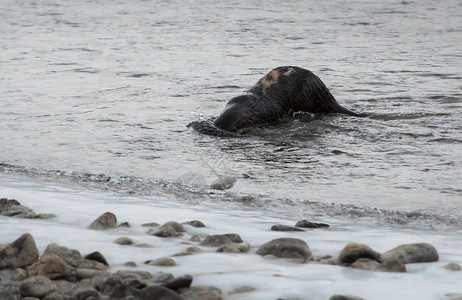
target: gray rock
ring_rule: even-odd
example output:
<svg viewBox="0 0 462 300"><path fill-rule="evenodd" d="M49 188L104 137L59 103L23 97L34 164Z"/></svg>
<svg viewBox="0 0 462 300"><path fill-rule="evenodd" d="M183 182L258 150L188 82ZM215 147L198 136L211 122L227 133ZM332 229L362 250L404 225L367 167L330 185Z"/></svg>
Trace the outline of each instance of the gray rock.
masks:
<svg viewBox="0 0 462 300"><path fill-rule="evenodd" d="M7 216L7 217L28 218L32 218L30 219L36 218L36 214L33 211L33 210L27 207L21 205L17 200L13 199L2 198L1 200L0 198L0 215Z"/></svg>
<svg viewBox="0 0 462 300"><path fill-rule="evenodd" d="M76 267L81 259L82 261L82 256L78 250L71 249L65 248L67 247L62 247L54 243L53 243L49 245L48 245L44 252L44 255L51 254L55 254L64 260L67 264Z"/></svg>
<svg viewBox="0 0 462 300"><path fill-rule="evenodd" d="M7 284L1 284L0 282L0 299L5 300L16 300L21 299L21 297L19 289L21 282L13 281L14 282L10 282Z"/></svg>
<svg viewBox="0 0 462 300"><path fill-rule="evenodd" d="M133 245L134 243L134 241L128 237L120 237L116 239L115 243L121 245Z"/></svg>
<svg viewBox="0 0 462 300"><path fill-rule="evenodd" d="M100 293L94 289L85 289L81 291L77 291L73 299L74 300L100 300L101 298Z"/></svg>
<svg viewBox="0 0 462 300"><path fill-rule="evenodd" d="M87 269L102 270L107 270L108 268L108 266L104 264L93 260L83 259L79 261L78 260L76 267L77 268Z"/></svg>
<svg viewBox="0 0 462 300"><path fill-rule="evenodd" d="M185 231L184 227L180 224L176 222L171 221L166 223L161 226L154 229L150 229L147 234L149 234L160 237L177 237L182 235L182 232L186 232Z"/></svg>
<svg viewBox="0 0 462 300"><path fill-rule="evenodd" d="M35 218L38 219L50 219L58 217L54 214L48 213L40 213L38 214L37 214Z"/></svg>
<svg viewBox="0 0 462 300"><path fill-rule="evenodd" d="M174 278L173 274L167 273L162 272L152 273L153 278L150 281L154 283L166 283L173 280Z"/></svg>
<svg viewBox="0 0 462 300"><path fill-rule="evenodd" d="M226 244L218 248L216 252L225 253L241 253L241 252L237 246L233 244Z"/></svg>
<svg viewBox="0 0 462 300"><path fill-rule="evenodd" d="M115 228L117 227L117 218L113 213L109 212L106 212L100 216L92 222L89 226L90 229L97 230L105 230Z"/></svg>
<svg viewBox="0 0 462 300"><path fill-rule="evenodd" d="M193 221L189 221L184 224L186 224L197 228L201 228L205 227L204 223L200 222L202 221L195 220L191 220Z"/></svg>
<svg viewBox="0 0 462 300"><path fill-rule="evenodd" d="M155 222L150 222L152 223L146 223L141 225L141 226L146 227L158 227L161 225Z"/></svg>
<svg viewBox="0 0 462 300"><path fill-rule="evenodd" d="M367 258L360 258L355 261L351 266L353 268L371 271L393 272L406 272L406 269L404 264L394 263L380 263L374 260Z"/></svg>
<svg viewBox="0 0 462 300"><path fill-rule="evenodd" d="M219 289L215 287L199 286L192 286L189 288L180 289L179 291L182 296L188 300L220 300L224 299L222 296L222 291Z"/></svg>
<svg viewBox="0 0 462 300"><path fill-rule="evenodd" d="M236 294L247 293L252 292L256 290L256 288L248 286L239 286L234 288L230 291L227 293L230 295Z"/></svg>
<svg viewBox="0 0 462 300"><path fill-rule="evenodd" d="M329 227L329 224L323 223L319 223L311 222L307 220L300 220L302 221L298 221L295 225L295 227L312 228L320 228Z"/></svg>
<svg viewBox="0 0 462 300"><path fill-rule="evenodd" d="M259 247L256 253L263 256L266 255L273 255L280 258L286 258L301 259L305 262L313 259L311 252L307 243L302 240L293 238L279 238L268 242Z"/></svg>
<svg viewBox="0 0 462 300"><path fill-rule="evenodd" d="M16 268L12 273L11 280L16 281L22 281L28 277L29 277L28 272L22 268Z"/></svg>
<svg viewBox="0 0 462 300"><path fill-rule="evenodd" d="M132 287L137 289L141 289L147 286L146 279L151 279L153 275L149 274L150 276L151 277L145 279L144 277L148 277L149 276L145 276L144 272L140 273L140 272L133 271L135 272L125 271L119 271L112 275L114 276L118 276L120 279L121 284L124 285Z"/></svg>
<svg viewBox="0 0 462 300"><path fill-rule="evenodd" d="M176 261L171 258L166 257L162 257L154 260L150 260L146 261L146 264L153 266L165 266L163 267L170 266L176 266Z"/></svg>
<svg viewBox="0 0 462 300"><path fill-rule="evenodd" d="M178 290L182 288L187 288L191 286L193 279L194 278L190 275L182 275L184 276L176 277L170 281L166 282L161 285L165 287L174 290Z"/></svg>
<svg viewBox="0 0 462 300"><path fill-rule="evenodd" d="M305 230L294 227L285 225L274 225L271 227L271 231L299 231L303 232Z"/></svg>
<svg viewBox="0 0 462 300"><path fill-rule="evenodd" d="M361 258L369 258L373 260L378 261L380 260L380 253L377 252L373 250L369 247L363 244L353 243L351 243L346 245L339 255L339 261L344 264L350 264Z"/></svg>
<svg viewBox="0 0 462 300"><path fill-rule="evenodd" d="M446 265L445 264L444 268L451 271L461 271L462 269L462 268L459 264L455 263L450 263Z"/></svg>
<svg viewBox="0 0 462 300"><path fill-rule="evenodd" d="M97 277L108 277L111 275L108 271L104 270L99 270L83 268L79 268L73 271L73 272L76 277L78 280L89 279Z"/></svg>
<svg viewBox="0 0 462 300"><path fill-rule="evenodd" d="M0 251L0 269L7 268L16 268L20 267L27 266L35 262L39 258L39 253L34 240L31 234L25 233L12 243L8 245Z"/></svg>
<svg viewBox="0 0 462 300"><path fill-rule="evenodd" d="M436 249L431 245L427 243L418 243L414 244L407 244L399 246L382 254L379 259L383 262L389 262L394 261L405 264L412 263L433 262L439 260L439 255Z"/></svg>
<svg viewBox="0 0 462 300"><path fill-rule="evenodd" d="M201 242L201 238L197 235L192 235L190 239L189 240L189 241L194 242Z"/></svg>
<svg viewBox="0 0 462 300"><path fill-rule="evenodd" d="M162 286L149 286L142 290L142 293L140 299L143 300L186 300L186 299L177 293L172 290Z"/></svg>
<svg viewBox="0 0 462 300"><path fill-rule="evenodd" d="M237 178L229 176L225 176L219 178L209 186L212 189L218 190L222 190L229 189L235 185L236 179Z"/></svg>
<svg viewBox="0 0 462 300"><path fill-rule="evenodd" d="M71 269L71 267L67 265L65 261L55 254L45 254L36 262L28 268L29 276L43 275L52 280L62 278L68 274Z"/></svg>
<svg viewBox="0 0 462 300"><path fill-rule="evenodd" d="M138 265L133 261L129 261L123 264L126 266L131 267L135 267Z"/></svg>
<svg viewBox="0 0 462 300"><path fill-rule="evenodd" d="M19 289L22 296L27 297L36 297L40 298L45 296L50 293L56 291L56 286L51 280L44 276L39 275L25 279L20 285Z"/></svg>
<svg viewBox="0 0 462 300"><path fill-rule="evenodd" d="M119 228L129 228L132 226L127 222L126 221L122 223L117 226Z"/></svg>
<svg viewBox="0 0 462 300"><path fill-rule="evenodd" d="M349 295L334 295L330 297L329 300L364 300L363 298L355 296Z"/></svg>
<svg viewBox="0 0 462 300"><path fill-rule="evenodd" d="M227 237L234 243L242 243L243 241L240 235L236 233L226 233L228 234L223 234L223 236Z"/></svg>
<svg viewBox="0 0 462 300"><path fill-rule="evenodd" d="M462 300L462 293L448 293L444 295L446 296L445 300Z"/></svg>
<svg viewBox="0 0 462 300"><path fill-rule="evenodd" d="M201 245L206 246L218 247L222 246L226 244L232 244L232 240L227 236L223 235L213 235L206 237L201 243Z"/></svg>
<svg viewBox="0 0 462 300"><path fill-rule="evenodd" d="M108 262L107 261L103 255L98 251L95 251L85 256L85 259L92 260L103 264L107 266L109 266Z"/></svg>

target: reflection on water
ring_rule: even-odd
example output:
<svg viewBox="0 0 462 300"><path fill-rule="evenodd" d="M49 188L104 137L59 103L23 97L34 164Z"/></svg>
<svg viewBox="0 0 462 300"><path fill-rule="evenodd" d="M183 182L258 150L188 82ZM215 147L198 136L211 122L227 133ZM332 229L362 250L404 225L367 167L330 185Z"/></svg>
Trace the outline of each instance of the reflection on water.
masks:
<svg viewBox="0 0 462 300"><path fill-rule="evenodd" d="M127 176L171 183L187 173L197 174L208 184L223 174L233 174L239 179L231 191L238 194L243 192L277 202L287 198L296 205L301 200L395 209L426 210L433 213L462 214L460 206L462 170L462 123L460 117L462 110L460 51L462 44L462 14L458 1L412 3L397 1L380 3L356 1L346 6L340 1L300 1L250 4L243 1L212 3L204 1L175 2L153 1L17 1L4 0L0 27L0 43L2 50L0 61L0 145L0 163L40 170L101 174L116 178ZM367 118L358 118L340 115L307 116L248 131L243 139L221 138L201 135L185 126L192 121L216 116L224 107L227 100L247 90L270 70L281 65L295 65L312 70L325 82L341 105L355 111L369 113Z"/></svg>

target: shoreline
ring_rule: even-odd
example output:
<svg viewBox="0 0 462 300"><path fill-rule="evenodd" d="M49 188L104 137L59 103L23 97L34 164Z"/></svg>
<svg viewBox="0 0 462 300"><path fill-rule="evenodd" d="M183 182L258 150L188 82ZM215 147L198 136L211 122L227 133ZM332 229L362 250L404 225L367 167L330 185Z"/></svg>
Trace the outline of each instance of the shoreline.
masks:
<svg viewBox="0 0 462 300"><path fill-rule="evenodd" d="M285 217L256 211L228 209L222 205L203 204L193 207L187 207L160 199L117 195L102 191L90 191L83 188L56 186L47 182L40 190L23 182L21 188L0 186L2 197L12 197L14 193L19 202L39 213L55 213L57 218L43 220L0 217L2 239L1 244L12 242L25 232L31 232L35 239L41 256L48 244L55 243L87 254L96 251L101 252L109 262L111 273L127 268L123 264L131 260L137 264L136 270L152 272L164 271L178 277L189 273L194 277L192 286L215 286L221 290L225 299L267 299L275 296L287 299L305 299L306 295L311 295L309 299L327 299L334 294L356 295L365 299L409 299L418 294L421 299L454 299L446 295L450 293L462 293L455 283L462 279L462 273L443 269L448 263L462 263L462 245L454 234L424 230L369 227L362 225L352 224L329 217L324 220L332 226L327 228L307 229L303 232L285 231L272 231L271 227L276 224L294 226L296 221ZM311 262L303 264L283 258L270 258L255 254L262 244L278 238L294 238L306 241L315 260L328 255L335 259L346 245L352 242L365 244L376 251L382 253L402 244L426 242L434 245L440 255L438 262L411 264L406 264L407 273L374 272ZM217 247L202 246L189 240L193 234L203 240L206 236L238 232L244 243L250 243L249 253L217 253ZM191 220L200 220L207 226L199 229L185 224L186 232L182 236L169 238L153 237L142 224L152 222L163 224L169 221L185 222ZM104 231L88 230L88 225L104 211L113 211L121 223L127 220L131 227L121 227ZM178 266L170 267L151 266L143 263L148 260L154 260L163 257L173 258ZM114 244L116 239L125 236L137 243L152 245L148 248ZM227 295L231 290L241 286L249 286L257 290L235 296ZM204 251L198 254L179 256L172 256L194 246ZM393 286L379 295L370 291L369 286ZM307 219L322 221L322 216L314 216L307 212ZM429 282L422 288L409 287L420 282Z"/></svg>

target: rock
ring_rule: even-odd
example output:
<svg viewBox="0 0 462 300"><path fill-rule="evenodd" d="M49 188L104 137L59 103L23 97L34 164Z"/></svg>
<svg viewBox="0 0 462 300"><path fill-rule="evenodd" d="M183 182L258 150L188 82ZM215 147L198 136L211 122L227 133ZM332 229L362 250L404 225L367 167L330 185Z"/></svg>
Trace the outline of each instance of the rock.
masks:
<svg viewBox="0 0 462 300"><path fill-rule="evenodd" d="M101 298L99 292L94 289L88 289L81 291L77 292L73 299L74 300L100 300Z"/></svg>
<svg viewBox="0 0 462 300"><path fill-rule="evenodd" d="M193 254L194 253L188 252L178 252L180 253L176 253L170 256L174 257L189 256Z"/></svg>
<svg viewBox="0 0 462 300"><path fill-rule="evenodd" d="M82 256L78 250L71 249L65 248L67 247L62 247L54 243L53 243L49 245L48 245L44 252L44 255L51 254L55 254L64 260L67 264L76 267L81 260L82 260Z"/></svg>
<svg viewBox="0 0 462 300"><path fill-rule="evenodd" d="M230 295L244 293L252 292L256 290L255 288L248 286L242 286L234 288L232 290L227 293Z"/></svg>
<svg viewBox="0 0 462 300"><path fill-rule="evenodd" d="M329 300L363 300L365 299L356 296L346 295L334 295L330 297Z"/></svg>
<svg viewBox="0 0 462 300"><path fill-rule="evenodd" d="M189 288L179 289L181 295L185 298L189 300L221 300L223 299L221 290L215 287L197 286L193 286Z"/></svg>
<svg viewBox="0 0 462 300"><path fill-rule="evenodd" d="M124 263L124 266L132 267L136 267L137 265L135 262L131 261Z"/></svg>
<svg viewBox="0 0 462 300"><path fill-rule="evenodd" d="M296 223L295 227L312 228L321 228L328 227L331 225L323 223L318 223L312 222L305 220L301 220Z"/></svg>
<svg viewBox="0 0 462 300"><path fill-rule="evenodd" d="M173 274L161 272L157 272L157 273L150 274L152 275L152 279L150 281L154 283L166 283L173 280L174 278Z"/></svg>
<svg viewBox="0 0 462 300"><path fill-rule="evenodd" d="M70 266L67 265L65 261L55 254L45 254L36 262L28 268L29 276L43 275L52 280L62 278L66 276L70 270Z"/></svg>
<svg viewBox="0 0 462 300"><path fill-rule="evenodd" d="M137 243L139 244L135 244L132 246L139 248L152 248L153 246L149 244L145 243Z"/></svg>
<svg viewBox="0 0 462 300"><path fill-rule="evenodd" d="M444 268L451 271L461 271L462 269L462 268L459 264L455 263L450 263L446 265L445 264Z"/></svg>
<svg viewBox="0 0 462 300"><path fill-rule="evenodd" d="M305 230L285 225L274 225L271 227L271 231L299 231L303 232Z"/></svg>
<svg viewBox="0 0 462 300"><path fill-rule="evenodd" d="M0 299L5 300L17 300L22 298L20 294L19 288L21 283L21 282L14 281L7 284L1 284L0 282Z"/></svg>
<svg viewBox="0 0 462 300"><path fill-rule="evenodd" d="M32 218L30 219L36 218L36 214L33 211L33 210L27 207L21 205L17 200L13 199L2 198L1 200L0 198L0 215L7 216L7 217L28 218Z"/></svg>
<svg viewBox="0 0 462 300"><path fill-rule="evenodd" d="M132 226L127 222L126 221L122 223L117 226L117 227L122 228L129 228Z"/></svg>
<svg viewBox="0 0 462 300"><path fill-rule="evenodd" d="M142 299L142 292L139 290L135 288L129 286L123 285L118 285L111 287L111 289L106 293L109 297L109 299L122 299L126 300L137 299Z"/></svg>
<svg viewBox="0 0 462 300"><path fill-rule="evenodd" d="M76 268L90 269L97 270L107 270L108 268L109 267L104 264L93 260L83 259L77 262Z"/></svg>
<svg viewBox="0 0 462 300"><path fill-rule="evenodd" d="M225 176L219 178L209 186L212 189L218 190L222 190L229 189L235 185L236 179L237 178L229 176Z"/></svg>
<svg viewBox="0 0 462 300"><path fill-rule="evenodd" d="M154 260L150 260L146 261L146 264L153 266L176 266L176 262L172 259L167 257L163 257Z"/></svg>
<svg viewBox="0 0 462 300"><path fill-rule="evenodd" d="M216 252L225 253L241 253L241 252L236 245L232 244L226 244L218 248Z"/></svg>
<svg viewBox="0 0 462 300"><path fill-rule="evenodd" d="M249 243L244 243L237 245L239 250L241 253L245 253L249 252L251 247Z"/></svg>
<svg viewBox="0 0 462 300"><path fill-rule="evenodd" d="M113 213L109 212L106 212L100 216L92 222L89 226L90 229L99 230L105 230L115 228L117 227L117 218Z"/></svg>
<svg viewBox="0 0 462 300"><path fill-rule="evenodd" d="M191 286L193 279L194 278L190 275L182 275L184 276L177 277L173 279L172 280L162 284L162 286L173 290L177 290L182 288L186 288Z"/></svg>
<svg viewBox="0 0 462 300"><path fill-rule="evenodd" d="M396 261L405 264L412 263L433 262L438 260L439 256L437 250L431 245L427 243L419 243L415 244L407 244L399 246L382 254L380 258L382 262L387 262Z"/></svg>
<svg viewBox="0 0 462 300"><path fill-rule="evenodd" d="M199 253L204 252L203 250L197 247L193 246L189 247L185 250L188 252L193 253Z"/></svg>
<svg viewBox="0 0 462 300"><path fill-rule="evenodd" d="M339 265L339 261L338 259L333 257L330 255L326 255L316 259L314 260L321 264L338 265Z"/></svg>
<svg viewBox="0 0 462 300"><path fill-rule="evenodd" d="M186 299L177 293L173 291L172 290L162 286L149 286L142 290L142 293L140 299L143 300L186 300Z"/></svg>
<svg viewBox="0 0 462 300"><path fill-rule="evenodd" d="M95 251L85 256L85 259L92 260L103 264L107 266L109 266L108 262L107 261L103 255L98 251Z"/></svg>
<svg viewBox="0 0 462 300"><path fill-rule="evenodd" d="M356 261L357 259L362 258L368 258L372 259L376 261L379 261L380 255L379 253L373 250L369 247L365 245L356 243L351 243L346 245L339 255L339 261L344 264L350 264Z"/></svg>
<svg viewBox="0 0 462 300"><path fill-rule="evenodd" d="M193 221L189 221L184 224L186 224L197 228L201 228L205 227L204 223L200 222L202 221L195 220L191 220Z"/></svg>
<svg viewBox="0 0 462 300"><path fill-rule="evenodd" d="M302 240L293 238L279 238L268 242L263 245L259 247L256 253L263 256L266 255L273 255L280 258L285 258L302 259L304 262L313 259L311 252L307 243Z"/></svg>
<svg viewBox="0 0 462 300"><path fill-rule="evenodd" d="M149 234L160 237L177 237L182 235L182 232L186 232L185 231L184 227L180 224L176 222L170 221L157 228L148 230L148 234Z"/></svg>
<svg viewBox="0 0 462 300"><path fill-rule="evenodd" d="M38 214L37 214L35 218L38 219L50 219L58 217L54 214L48 213L40 213Z"/></svg>
<svg viewBox="0 0 462 300"><path fill-rule="evenodd" d="M223 234L223 236L227 237L234 243L242 243L243 241L239 234L235 233L229 233L227 234Z"/></svg>
<svg viewBox="0 0 462 300"><path fill-rule="evenodd" d="M213 235L206 237L201 243L201 245L206 246L218 247L222 246L226 244L230 244L233 242L232 241L228 236L222 235Z"/></svg>
<svg viewBox="0 0 462 300"><path fill-rule="evenodd" d="M135 242L131 239L127 237L118 237L120 238L116 239L115 243L121 245L133 245L134 243Z"/></svg>
<svg viewBox="0 0 462 300"><path fill-rule="evenodd" d="M34 240L31 234L25 233L16 240L4 248L0 252L0 269L7 268L16 268L20 267L27 266L35 262L39 258L39 253Z"/></svg>
<svg viewBox="0 0 462 300"><path fill-rule="evenodd" d="M56 291L56 286L51 280L44 276L39 275L25 279L21 284L19 289L22 296L27 297L36 297L40 298L45 296L50 293Z"/></svg>
<svg viewBox="0 0 462 300"><path fill-rule="evenodd" d="M21 268L18 268L14 270L11 275L11 280L16 281L22 281L28 277L29 277L28 272L25 270Z"/></svg>
<svg viewBox="0 0 462 300"><path fill-rule="evenodd" d="M146 227L158 227L161 225L155 222L150 222L152 223L146 223L141 225L141 226Z"/></svg>
<svg viewBox="0 0 462 300"><path fill-rule="evenodd" d="M79 268L75 270L74 269L73 273L79 281L80 280L98 277L108 277L111 275L108 271L104 270L99 270L83 268Z"/></svg>
<svg viewBox="0 0 462 300"><path fill-rule="evenodd" d="M114 274L114 276L119 276L121 281L121 284L124 285L132 287L137 289L141 289L147 286L146 280L145 279L141 273L135 272L123 271L119 271ZM146 279L150 279L153 277L150 277Z"/></svg>
<svg viewBox="0 0 462 300"><path fill-rule="evenodd" d="M360 258L355 261L350 267L369 271L395 272L406 272L406 269L404 264L394 263L384 263L382 264L374 260L367 258Z"/></svg>
<svg viewBox="0 0 462 300"><path fill-rule="evenodd" d="M462 300L462 293L448 293L444 295L446 296L445 300Z"/></svg>
<svg viewBox="0 0 462 300"><path fill-rule="evenodd" d="M194 242L201 242L201 238L197 235L192 235L190 239L189 240L189 241Z"/></svg>

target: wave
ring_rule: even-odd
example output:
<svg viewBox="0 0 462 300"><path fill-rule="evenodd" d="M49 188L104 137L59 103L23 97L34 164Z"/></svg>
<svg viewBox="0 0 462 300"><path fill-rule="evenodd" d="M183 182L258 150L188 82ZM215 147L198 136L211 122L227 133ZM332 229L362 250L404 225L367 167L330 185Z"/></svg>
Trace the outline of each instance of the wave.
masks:
<svg viewBox="0 0 462 300"><path fill-rule="evenodd" d="M59 183L77 185L100 190L107 190L122 194L149 196L167 197L184 205L195 205L205 202L223 202L232 203L242 208L274 211L275 209L288 216L292 214L299 215L301 211L305 212L310 215L333 217L352 220L356 223L364 223L372 225L380 225L406 227L416 229L444 230L449 229L462 232L462 216L456 215L442 215L422 210L393 210L359 206L351 204L331 203L283 198L277 198L266 195L213 190L204 185L200 185L200 180L193 181L180 179L174 182L165 180L132 176L112 176L104 174L96 174L84 172L53 170L43 170L31 167L21 166L0 162L0 173L23 176L28 178L48 181Z"/></svg>

